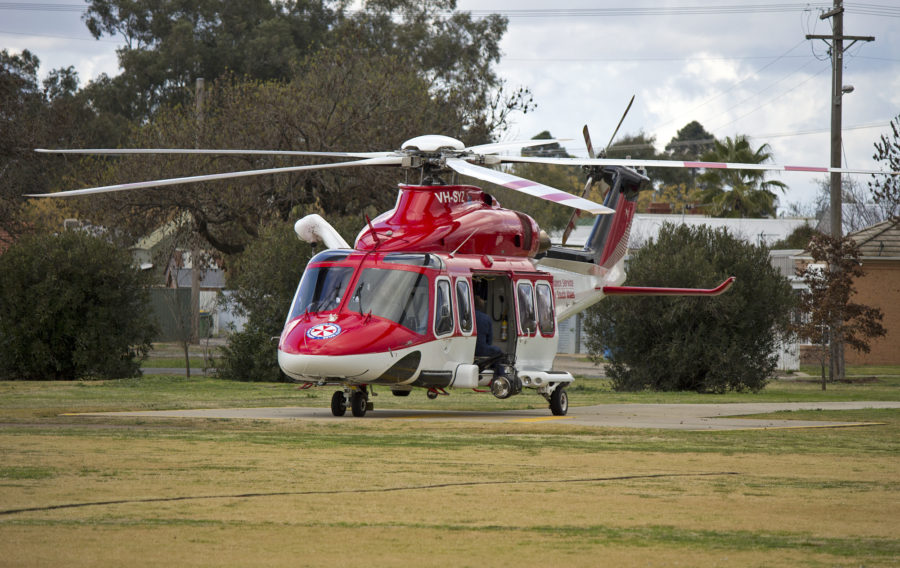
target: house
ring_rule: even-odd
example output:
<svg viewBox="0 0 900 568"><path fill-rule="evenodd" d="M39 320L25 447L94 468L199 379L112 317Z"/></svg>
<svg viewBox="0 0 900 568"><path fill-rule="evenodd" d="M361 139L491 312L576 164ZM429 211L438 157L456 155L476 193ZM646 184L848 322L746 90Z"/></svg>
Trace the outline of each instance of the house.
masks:
<svg viewBox="0 0 900 568"><path fill-rule="evenodd" d="M153 279L156 284L151 290L151 302L160 326L161 334L157 339L161 341L175 341L184 335L186 327L190 326L188 315L190 311L190 292L192 285L192 274L194 265L191 252L176 244L178 225L174 221L160 227L137 241L131 249L134 260L142 269L153 271ZM201 332L207 332L213 336L232 328L241 329L244 320L234 314L220 300L225 291L225 271L215 261L213 255L205 254L210 258L200 272L200 292L199 301L201 314L206 314L201 320Z"/></svg>

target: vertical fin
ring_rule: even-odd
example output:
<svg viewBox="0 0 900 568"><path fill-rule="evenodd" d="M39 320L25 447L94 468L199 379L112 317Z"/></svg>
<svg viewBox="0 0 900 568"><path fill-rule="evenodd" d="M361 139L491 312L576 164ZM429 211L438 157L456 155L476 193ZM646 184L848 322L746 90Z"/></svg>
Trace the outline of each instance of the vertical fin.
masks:
<svg viewBox="0 0 900 568"><path fill-rule="evenodd" d="M643 183L650 181L647 177L626 167L615 166L604 169L604 177L611 187L604 200L604 205L616 209L613 215L598 216L586 243L584 250L593 253L595 264L610 268L625 256L632 222L636 209L636 201Z"/></svg>

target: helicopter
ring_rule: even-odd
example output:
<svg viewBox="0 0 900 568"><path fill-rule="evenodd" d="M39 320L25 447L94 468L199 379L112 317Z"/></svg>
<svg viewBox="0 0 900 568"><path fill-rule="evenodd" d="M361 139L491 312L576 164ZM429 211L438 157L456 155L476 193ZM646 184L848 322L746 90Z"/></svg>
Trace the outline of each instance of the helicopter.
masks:
<svg viewBox="0 0 900 568"><path fill-rule="evenodd" d="M651 166L824 172L873 173L867 170L654 160L610 159L595 155L585 126L588 159L501 155L505 151L549 144L559 140L535 140L466 146L459 140L441 135L424 135L405 141L399 150L384 152L328 152L241 150L144 149L37 150L41 152L110 155L160 153L246 154L251 153L346 158L351 161L203 175L30 195L34 197L67 197L293 171L362 166L399 166L407 171L407 182L399 185L395 207L367 221L351 246L323 217L313 214L298 220L293 227L301 240L326 247L309 259L278 339L277 356L280 369L303 388L337 386L330 403L332 415L362 417L373 408L373 386L386 387L395 396L407 396L416 388L426 389L429 400L449 394L448 390L469 389L506 399L531 389L546 400L554 417L568 414L567 388L575 380L571 373L552 369L559 339L559 322L612 295L720 295L732 287L734 276L709 289L626 286L625 254L638 194L649 187L649 178L638 169ZM551 245L548 235L525 213L503 208L489 192L458 182L459 174L489 182L575 209L570 228L582 210L598 216L582 250ZM487 166L518 162L545 163L582 167L588 175L583 195L597 182L606 186L603 204ZM416 184L408 181L417 172Z"/></svg>

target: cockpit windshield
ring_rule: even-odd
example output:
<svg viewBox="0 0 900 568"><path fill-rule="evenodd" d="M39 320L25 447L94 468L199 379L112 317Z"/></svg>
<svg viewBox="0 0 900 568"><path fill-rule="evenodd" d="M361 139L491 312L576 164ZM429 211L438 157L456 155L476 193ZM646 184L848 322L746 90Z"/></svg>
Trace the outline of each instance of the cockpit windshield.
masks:
<svg viewBox="0 0 900 568"><path fill-rule="evenodd" d="M337 309L345 293L353 273L354 267L336 266L326 266L307 269L302 278L293 303L289 320L308 312L313 313L328 311Z"/></svg>
<svg viewBox="0 0 900 568"><path fill-rule="evenodd" d="M343 309L347 311L384 318L399 324L419 334L425 334L428 327L429 297L429 279L425 273L400 269L378 268L367 268L362 270ZM316 313L337 310L346 295L356 267L350 266L320 266L307 269L302 278L293 302L288 321L307 313Z"/></svg>
<svg viewBox="0 0 900 568"><path fill-rule="evenodd" d="M358 280L353 293L347 302L346 309L364 314L369 314L391 320L421 335L426 332L428 321L428 277L423 273L393 269L368 268L363 270Z"/></svg>

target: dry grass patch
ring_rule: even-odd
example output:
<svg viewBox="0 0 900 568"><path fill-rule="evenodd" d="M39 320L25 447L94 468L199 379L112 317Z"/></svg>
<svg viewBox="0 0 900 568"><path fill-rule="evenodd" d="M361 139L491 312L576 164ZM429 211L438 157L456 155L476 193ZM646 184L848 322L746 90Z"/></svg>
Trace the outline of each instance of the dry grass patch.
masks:
<svg viewBox="0 0 900 568"><path fill-rule="evenodd" d="M671 452L620 449L634 433L610 430L573 434L545 426L356 425L346 428L321 425L167 421L153 424L123 423L123 428L33 428L0 430L4 467L0 472L0 543L0 556L13 564L115 564L149 565L176 558L179 565L330 565L334 564L526 566L547 565L653 565L664 559L689 565L893 565L899 554L896 455L836 456L831 454Z"/></svg>

